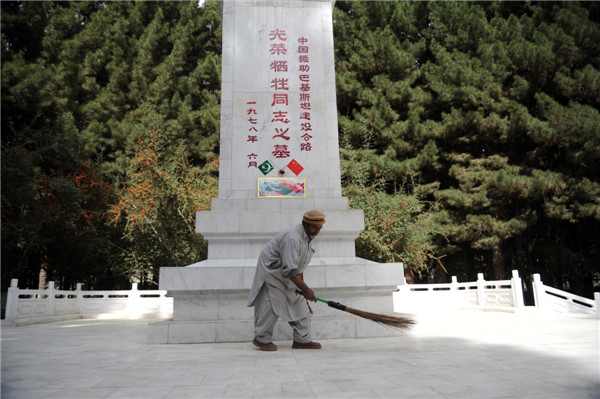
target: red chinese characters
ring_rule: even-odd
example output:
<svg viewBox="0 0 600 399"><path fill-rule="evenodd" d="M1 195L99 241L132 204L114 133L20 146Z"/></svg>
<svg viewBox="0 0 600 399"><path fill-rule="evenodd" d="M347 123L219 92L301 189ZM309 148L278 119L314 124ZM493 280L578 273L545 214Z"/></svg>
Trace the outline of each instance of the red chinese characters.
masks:
<svg viewBox="0 0 600 399"><path fill-rule="evenodd" d="M247 168L256 168L266 176L275 168L281 176L286 168L297 176L305 170L297 160L302 153L313 150L314 122L311 99L311 86L314 82L311 75L310 52L309 39L303 35L294 35L294 40L283 28L274 28L266 32L267 41L265 50L267 54L264 67L269 69L269 81L263 82L268 89L268 97L261 96L246 98L245 119L246 130L245 135L247 164ZM282 160L278 166L273 160Z"/></svg>
<svg viewBox="0 0 600 399"><path fill-rule="evenodd" d="M274 90L271 103L272 115L271 123L275 133L272 137L273 143L273 151L270 153L277 159L290 157L291 153L286 142L290 140L289 129L286 125L289 125L291 121L288 117L289 111L289 100L287 91L289 91L288 60L284 56L288 55L286 46L287 36L286 30L277 28L270 31L268 35L270 42L269 51L273 59L270 60L270 68L278 75L270 81L270 87Z"/></svg>
<svg viewBox="0 0 600 399"><path fill-rule="evenodd" d="M310 65L308 40L305 36L298 38L298 48L297 46L299 69L299 97L300 111L298 116L300 121L300 136L304 142L300 143L299 151L312 151L312 146L311 139L314 137L308 132L312 133L311 116L312 107L311 106Z"/></svg>
<svg viewBox="0 0 600 399"><path fill-rule="evenodd" d="M256 109L256 101L249 101L246 103L247 109L246 107L247 122L249 127L248 130L247 141L251 144L258 142L258 131L256 127L258 121L258 117ZM257 168L257 159L258 155L253 152L247 155L248 159L248 168L252 167Z"/></svg>

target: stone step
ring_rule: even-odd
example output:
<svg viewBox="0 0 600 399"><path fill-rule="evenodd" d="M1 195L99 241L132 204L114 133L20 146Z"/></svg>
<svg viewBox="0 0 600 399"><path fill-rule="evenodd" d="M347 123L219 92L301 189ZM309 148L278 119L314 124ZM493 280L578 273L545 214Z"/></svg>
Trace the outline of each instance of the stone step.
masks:
<svg viewBox="0 0 600 399"><path fill-rule="evenodd" d="M210 343L239 342L251 342L254 337L253 331L254 327L253 320L211 320L207 321L168 321L148 323L148 344L187 344ZM372 321L348 314L347 316L337 317L309 317L310 327L313 340L326 339L344 339L386 337L402 335L405 331L382 325ZM274 332L274 341L292 340L292 329L287 323L280 320L276 325Z"/></svg>
<svg viewBox="0 0 600 399"><path fill-rule="evenodd" d="M355 287L362 288L387 286L392 289L403 282L404 272L402 263L391 263L381 264L354 257L337 258L333 257L314 257L304 273L305 282L312 288L332 288ZM171 291L225 290L250 289L256 269L256 259L230 259L228 260L211 260L185 267L161 267L160 272L160 278L159 289Z"/></svg>

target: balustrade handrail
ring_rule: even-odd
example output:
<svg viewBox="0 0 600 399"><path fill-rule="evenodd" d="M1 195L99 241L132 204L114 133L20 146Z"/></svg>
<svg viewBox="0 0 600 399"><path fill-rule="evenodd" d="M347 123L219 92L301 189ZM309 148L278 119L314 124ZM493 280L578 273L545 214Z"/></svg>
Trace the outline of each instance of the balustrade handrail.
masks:
<svg viewBox="0 0 600 399"><path fill-rule="evenodd" d="M522 283L517 271L513 270L511 280L486 281L482 273L479 273L477 281L465 282L458 282L456 276L452 276L451 283L425 284L409 284L405 281L398 287L398 291L394 293L394 310L400 313L428 309L433 310L437 308L444 309L449 307L464 308L519 308L524 306Z"/></svg>
<svg viewBox="0 0 600 399"><path fill-rule="evenodd" d="M167 290L138 290L138 284L134 283L131 290L112 290L91 291L81 289L81 283L77 284L75 291L54 289L54 282L49 282L48 288L44 290L34 289L18 289L18 280L13 279L7 294L5 318L6 325L11 326L39 323L78 318L107 318L128 319L151 318L172 318L173 300L167 296Z"/></svg>
<svg viewBox="0 0 600 399"><path fill-rule="evenodd" d="M477 281L465 282L458 282L456 277L452 275L452 281L448 283L424 284L409 284L405 282L398 286L398 291L394 293L394 311L401 313L428 310L438 310L450 308L468 308L483 309L487 308L502 309L518 309L524 306L522 282L517 271L512 270L512 279L506 280L485 281L483 273L479 273ZM558 312L590 314L600 318L600 293L594 293L594 299L589 299L554 288L546 286L542 283L539 274L534 274L533 289L536 308Z"/></svg>
<svg viewBox="0 0 600 399"><path fill-rule="evenodd" d="M590 314L594 315L600 319L600 293L594 292L594 299L585 298L559 289L547 286L542 282L539 274L533 274L533 288L536 305L540 309L564 313L573 313Z"/></svg>

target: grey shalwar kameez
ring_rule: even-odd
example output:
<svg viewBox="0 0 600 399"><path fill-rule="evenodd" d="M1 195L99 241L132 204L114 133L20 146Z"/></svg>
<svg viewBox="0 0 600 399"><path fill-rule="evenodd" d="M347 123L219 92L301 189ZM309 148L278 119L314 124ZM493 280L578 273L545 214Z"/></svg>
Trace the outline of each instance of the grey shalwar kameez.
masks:
<svg viewBox="0 0 600 399"><path fill-rule="evenodd" d="M308 321L309 308L303 296L296 294L297 287L291 280L294 276L303 273L312 258L314 250L311 246L311 241L305 231L303 224L290 227L272 239L263 249L259 257L255 274L248 301L248 307L254 306L255 338L263 343L269 343L272 339L273 330L278 318L288 322L293 328L295 341L303 343L311 342Z"/></svg>

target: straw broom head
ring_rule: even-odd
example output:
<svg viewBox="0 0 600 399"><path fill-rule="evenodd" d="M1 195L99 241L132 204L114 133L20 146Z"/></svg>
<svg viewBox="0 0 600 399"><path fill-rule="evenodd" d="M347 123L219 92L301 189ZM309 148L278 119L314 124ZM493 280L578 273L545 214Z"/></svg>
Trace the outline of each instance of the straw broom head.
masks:
<svg viewBox="0 0 600 399"><path fill-rule="evenodd" d="M400 329L404 329L409 328L416 323L411 319L380 314L373 313L360 310L348 307L346 307L345 311L360 317L371 320L380 324Z"/></svg>

